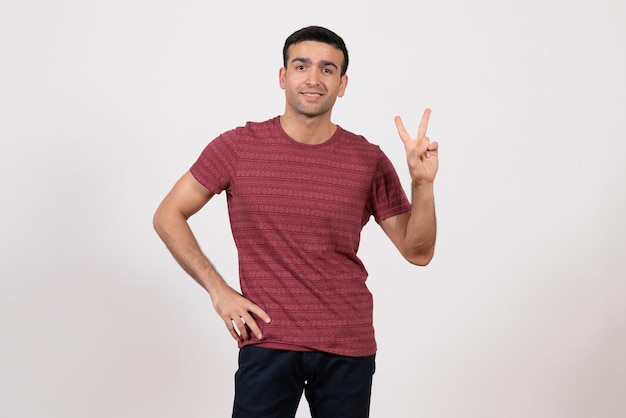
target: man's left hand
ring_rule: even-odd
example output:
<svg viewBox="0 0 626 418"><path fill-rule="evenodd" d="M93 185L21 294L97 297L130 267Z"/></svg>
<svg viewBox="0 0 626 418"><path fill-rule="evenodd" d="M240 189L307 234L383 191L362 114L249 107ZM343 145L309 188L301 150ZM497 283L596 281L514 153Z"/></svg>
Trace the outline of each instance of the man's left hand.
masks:
<svg viewBox="0 0 626 418"><path fill-rule="evenodd" d="M398 133L404 144L407 157L407 161L412 181L416 184L433 183L438 169L438 142L431 142L427 135L427 128L431 110L427 108L424 112L418 130L417 138L413 138L408 134L399 115L394 118Z"/></svg>

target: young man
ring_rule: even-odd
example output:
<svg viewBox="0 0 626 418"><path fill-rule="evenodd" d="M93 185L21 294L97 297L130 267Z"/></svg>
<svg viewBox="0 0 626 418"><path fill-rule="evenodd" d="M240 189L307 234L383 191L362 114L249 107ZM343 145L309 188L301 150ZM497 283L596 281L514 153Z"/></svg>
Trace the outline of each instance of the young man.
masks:
<svg viewBox="0 0 626 418"><path fill-rule="evenodd" d="M287 38L283 51L284 66L279 71L280 86L286 93L285 113L262 123L251 123L224 133L209 143L190 170L182 176L157 209L153 226L181 266L209 293L213 306L240 347L239 368L235 377L234 417L293 417L304 390L313 417L368 417L376 343L374 338L372 297L365 284L367 273L357 254L361 230L372 215L403 256L412 264L427 265L433 256L436 232L433 184L438 168L438 146L426 136L430 110L425 110L415 140L407 133L399 116L394 120L400 137L404 144L412 183L409 202L392 164L379 147L331 122L331 112L337 97L343 97L347 86L348 52L341 37L322 27L304 27ZM229 286L201 251L187 221L217 193L226 192L232 231L238 251L241 294Z"/></svg>

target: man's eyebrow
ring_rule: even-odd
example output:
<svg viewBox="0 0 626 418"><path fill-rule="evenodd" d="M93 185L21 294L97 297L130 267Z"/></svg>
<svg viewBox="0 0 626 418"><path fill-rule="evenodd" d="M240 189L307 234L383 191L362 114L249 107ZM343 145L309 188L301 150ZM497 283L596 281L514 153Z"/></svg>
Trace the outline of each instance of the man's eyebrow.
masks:
<svg viewBox="0 0 626 418"><path fill-rule="evenodd" d="M309 65L312 64L312 60L308 58L300 57L295 57L291 62L293 63L298 62ZM334 62L325 60L321 60L320 63L323 67L331 66L337 69L338 69L338 67Z"/></svg>
<svg viewBox="0 0 626 418"><path fill-rule="evenodd" d="M336 69L338 69L338 67L334 62L330 61L322 60L321 62L322 66L326 67L327 66L331 66L335 68Z"/></svg>
<svg viewBox="0 0 626 418"><path fill-rule="evenodd" d="M311 59L307 58L299 57L295 57L291 62L293 63L298 62L306 64L310 64L312 63Z"/></svg>

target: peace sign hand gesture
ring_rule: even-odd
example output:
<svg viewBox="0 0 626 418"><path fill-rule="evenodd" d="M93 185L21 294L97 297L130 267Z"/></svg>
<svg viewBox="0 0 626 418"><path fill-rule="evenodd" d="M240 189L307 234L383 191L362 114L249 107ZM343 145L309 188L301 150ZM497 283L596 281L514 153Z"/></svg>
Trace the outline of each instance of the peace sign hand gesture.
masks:
<svg viewBox="0 0 626 418"><path fill-rule="evenodd" d="M398 133L404 144L407 157L407 161L412 181L417 184L430 183L434 181L438 168L438 142L431 142L426 135L427 128L431 110L427 108L424 112L418 130L417 138L413 139L406 130L399 115L394 118Z"/></svg>

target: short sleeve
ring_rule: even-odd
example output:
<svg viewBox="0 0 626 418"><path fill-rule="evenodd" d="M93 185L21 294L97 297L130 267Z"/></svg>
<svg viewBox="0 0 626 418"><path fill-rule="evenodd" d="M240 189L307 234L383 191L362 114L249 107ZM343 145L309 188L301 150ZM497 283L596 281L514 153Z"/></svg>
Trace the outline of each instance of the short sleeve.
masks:
<svg viewBox="0 0 626 418"><path fill-rule="evenodd" d="M234 130L225 133L212 140L205 148L190 169L191 173L198 182L208 189L217 194L230 188L235 173L237 158L236 136Z"/></svg>
<svg viewBox="0 0 626 418"><path fill-rule="evenodd" d="M406 212L410 211L411 205L403 188L396 171L388 158L381 150L373 180L371 200L371 212L377 222L384 219Z"/></svg>

